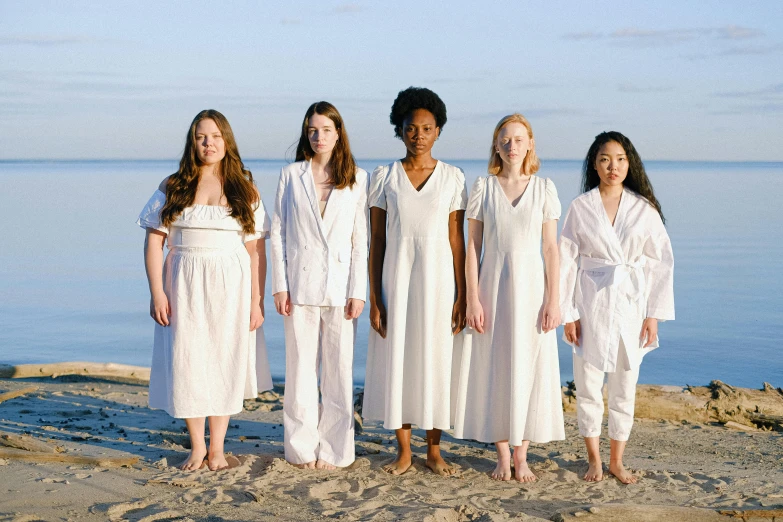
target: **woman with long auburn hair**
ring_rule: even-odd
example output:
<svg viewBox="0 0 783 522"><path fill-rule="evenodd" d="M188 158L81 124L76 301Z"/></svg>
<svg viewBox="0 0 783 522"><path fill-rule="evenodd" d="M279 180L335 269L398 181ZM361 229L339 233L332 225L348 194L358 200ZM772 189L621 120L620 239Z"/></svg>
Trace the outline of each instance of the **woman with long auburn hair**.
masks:
<svg viewBox="0 0 783 522"><path fill-rule="evenodd" d="M150 407L163 409L173 417L185 419L191 442L190 456L178 466L185 471L200 469L206 457L210 471L229 467L223 449L230 415L241 412L244 399L256 397L258 389L272 389L262 330L257 332L264 320L262 304L266 271L265 240L268 235L269 220L250 172L244 168L230 125L222 114L214 110L204 110L195 117L188 131L185 148L178 171L164 180L142 211L137 223L146 230L145 264L151 297L150 314L156 322L149 394ZM207 450L205 438L205 418L209 418L210 443ZM169 250L164 263L163 248L167 241Z"/></svg>
<svg viewBox="0 0 783 522"><path fill-rule="evenodd" d="M573 348L574 381L576 386L578 427L588 450L588 470L584 477L586 481L602 481L603 473L599 444L604 406L602 388L606 377L609 412L608 428L611 445L609 471L624 484L636 483L637 478L623 466L623 455L633 424L636 385L643 356L658 346L658 321L674 320L673 272L674 264L671 244L665 228L662 211L640 157L630 140L619 132L610 131L599 134L589 149L583 165L583 194L574 199L567 213L560 238L562 308L565 325L564 338Z"/></svg>
<svg viewBox="0 0 783 522"><path fill-rule="evenodd" d="M468 224L468 244L466 262L468 333L461 354L455 355L456 377L455 437L495 443L499 462L490 477L499 480L535 481L536 477L527 465L527 452L530 441L540 443L564 439L556 329L560 322L559 299L559 256L557 246L557 223L561 209L554 182L536 175L539 167L532 127L523 115L515 113L501 119L495 128L490 149L489 175L476 179L470 194L467 211ZM511 445L514 449L512 472Z"/></svg>
<svg viewBox="0 0 783 522"><path fill-rule="evenodd" d="M284 317L286 349L286 366L284 412L284 447L286 461L302 468L332 469L347 466L354 461L354 435L352 362L357 320L364 307L367 271L367 212L366 207L367 173L356 166L342 117L332 104L322 101L310 105L303 119L295 162L282 169L277 190L271 232L272 291L277 312Z"/></svg>

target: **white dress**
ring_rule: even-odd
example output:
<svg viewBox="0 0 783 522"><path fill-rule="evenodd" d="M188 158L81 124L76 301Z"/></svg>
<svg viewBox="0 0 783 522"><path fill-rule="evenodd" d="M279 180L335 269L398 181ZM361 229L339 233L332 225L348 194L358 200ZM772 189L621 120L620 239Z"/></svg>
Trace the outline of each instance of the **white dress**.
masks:
<svg viewBox="0 0 783 522"><path fill-rule="evenodd" d="M605 372L626 371L638 368L645 354L658 346L657 338L648 349L644 347L646 340L639 338L644 318L651 317L662 321L675 319L673 283L674 260L670 240L659 214L645 198L626 188L622 194L614 224L609 221L597 187L575 198L571 204L565 218L559 244L561 259L561 307L564 322L580 321L582 338L579 346L573 346L574 353L596 368ZM621 340L625 350L620 350Z"/></svg>
<svg viewBox="0 0 783 522"><path fill-rule="evenodd" d="M241 412L244 398L256 398L258 389L271 389L271 379L262 332L251 332L249 328L251 297L250 257L243 243L268 236L269 220L262 201L255 211L256 234L244 234L239 224L224 206L194 205L185 209L168 229L161 224L159 214L165 202L165 194L157 190L139 215L137 225L166 233L169 251L163 267L163 284L171 309L170 324L166 327L156 324L149 391L149 406L165 410L173 417L183 418L232 415ZM261 357L256 361L257 349Z"/></svg>
<svg viewBox="0 0 783 522"><path fill-rule="evenodd" d="M541 314L545 298L545 273L541 253L543 223L560 217L561 207L554 184L551 180L533 176L516 206L511 205L495 175L478 178L471 191L467 213L468 218L483 222L484 249L479 272L479 298L484 314L484 334L468 330L461 353L455 352L454 392L455 406L455 437L489 442L508 440L511 446L521 445L522 441L545 442L564 439L564 432L556 331L545 333L541 330Z"/></svg>
<svg viewBox="0 0 783 522"><path fill-rule="evenodd" d="M382 420L386 429L397 429L409 423L424 429L448 429L450 425L450 391L451 367L454 338L451 332L451 317L455 295L455 282L452 251L449 241L449 214L465 208L467 197L464 174L457 168L439 161L426 184L417 193L399 161L374 170L371 178L367 206L386 210L386 246L382 279L382 298L387 310L387 336L384 340L374 330L370 331L364 392L363 417L368 420Z"/></svg>

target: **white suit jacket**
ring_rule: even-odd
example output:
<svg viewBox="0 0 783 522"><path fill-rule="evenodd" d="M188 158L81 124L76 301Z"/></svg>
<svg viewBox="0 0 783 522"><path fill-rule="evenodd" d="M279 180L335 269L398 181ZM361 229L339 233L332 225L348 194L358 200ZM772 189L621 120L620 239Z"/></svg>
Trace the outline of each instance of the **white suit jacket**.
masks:
<svg viewBox="0 0 783 522"><path fill-rule="evenodd" d="M356 183L353 187L332 191L322 219L310 161L291 163L281 170L270 233L272 276L272 294L288 291L292 304L319 306L344 306L348 298L366 300L368 244L367 239L367 172L357 168Z"/></svg>

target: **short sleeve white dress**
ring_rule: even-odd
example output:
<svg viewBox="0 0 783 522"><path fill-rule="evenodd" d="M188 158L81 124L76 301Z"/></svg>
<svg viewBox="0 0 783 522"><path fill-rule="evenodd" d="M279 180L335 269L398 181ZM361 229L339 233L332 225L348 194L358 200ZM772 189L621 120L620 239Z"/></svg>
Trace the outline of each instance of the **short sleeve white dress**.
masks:
<svg viewBox="0 0 783 522"><path fill-rule="evenodd" d="M554 184L551 180L533 176L516 206L511 205L495 175L478 178L471 191L466 218L483 222L484 246L479 275L479 297L484 313L484 334L467 331L461 353L455 353L455 437L487 442L508 441L511 446L521 445L522 441L545 442L564 439L564 430L556 332L542 333L541 316L545 298L545 273L541 255L542 223L560 217L561 207Z"/></svg>
<svg viewBox="0 0 783 522"><path fill-rule="evenodd" d="M271 389L272 385L263 331L251 332L249 328L251 297L251 276L250 257L244 245L248 241L269 237L269 218L261 201L255 211L256 230L254 234L244 234L241 226L229 213L228 207L220 206L196 205L186 208L168 229L161 224L159 215L167 197L158 189L152 196L137 220L137 225L166 233L169 251L164 262L163 284L171 309L170 325L166 327L155 324L154 343L149 392L149 406L164 410L175 418L186 418L231 415L241 412L244 398L256 398L258 390Z"/></svg>
<svg viewBox="0 0 783 522"><path fill-rule="evenodd" d="M384 340L374 330L370 331L364 392L363 417L367 420L381 420L386 429L397 429L409 423L424 429L450 429L450 380L454 337L451 332L451 317L455 294L455 281L448 223L449 213L466 208L467 198L464 173L458 168L439 161L426 184L419 192L413 187L401 163L397 161L374 171L371 177L367 206L386 210L386 246L382 279L382 298L387 310L387 336Z"/></svg>

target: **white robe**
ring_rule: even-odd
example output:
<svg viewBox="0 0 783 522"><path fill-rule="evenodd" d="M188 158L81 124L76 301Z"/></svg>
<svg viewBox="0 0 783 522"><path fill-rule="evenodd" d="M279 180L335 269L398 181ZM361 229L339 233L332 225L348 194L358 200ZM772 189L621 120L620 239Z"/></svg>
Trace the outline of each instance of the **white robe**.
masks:
<svg viewBox="0 0 783 522"><path fill-rule="evenodd" d="M564 323L580 320L581 328L580 346L573 346L574 353L596 368L605 372L638 368L644 355L658 346L658 339L648 348L644 348L647 339L639 339L644 318L651 317L662 321L675 319L673 292L673 257L670 240L658 213L646 199L626 188L623 192L614 225L609 221L599 193L596 188L577 197L571 204L564 222L559 245L561 260L561 309ZM628 358L618 356L621 338L625 346Z"/></svg>
<svg viewBox="0 0 783 522"><path fill-rule="evenodd" d="M453 259L449 238L449 213L465 209L467 198L464 173L458 168L439 162L425 186L419 191L414 188L399 161L375 170L371 176L368 205L386 210L386 246L382 278L382 299L387 309L387 336L384 340L374 330L370 330L363 409L363 417L368 420L383 420L385 429L397 429L408 423L416 425L421 429L448 429L450 425L450 392L451 366L454 337L451 332L451 317L455 294Z"/></svg>
<svg viewBox="0 0 783 522"><path fill-rule="evenodd" d="M479 299L484 312L484 333L467 330L461 351L455 345L453 394L455 402L454 437L490 442L508 440L511 445L518 446L524 441L545 442L564 439L564 432L556 331L541 331L540 315L545 299L545 273L541 255L542 223L560 218L561 207L554 184L551 180L534 176L515 207L509 202L496 176L492 175L476 179L469 198L467 218L483 222L484 245L478 284Z"/></svg>

